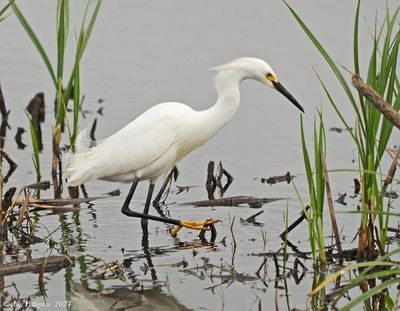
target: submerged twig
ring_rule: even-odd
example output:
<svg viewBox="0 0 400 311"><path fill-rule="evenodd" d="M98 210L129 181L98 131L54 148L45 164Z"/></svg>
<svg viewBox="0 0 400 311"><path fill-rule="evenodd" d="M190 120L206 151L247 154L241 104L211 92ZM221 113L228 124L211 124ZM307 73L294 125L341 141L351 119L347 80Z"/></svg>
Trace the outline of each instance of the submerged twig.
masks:
<svg viewBox="0 0 400 311"><path fill-rule="evenodd" d="M280 238L283 239L285 239L286 235L288 234L295 228L305 219L306 219L305 212L309 212L307 211L311 208L310 207L308 204L305 208L305 211L302 211L300 217L293 222L290 226L288 226L286 230L280 234Z"/></svg>

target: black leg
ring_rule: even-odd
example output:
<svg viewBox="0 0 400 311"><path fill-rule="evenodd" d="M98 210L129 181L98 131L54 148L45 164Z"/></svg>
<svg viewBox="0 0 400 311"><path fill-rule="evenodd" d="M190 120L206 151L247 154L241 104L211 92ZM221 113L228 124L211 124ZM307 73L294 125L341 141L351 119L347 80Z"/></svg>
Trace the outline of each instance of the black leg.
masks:
<svg viewBox="0 0 400 311"><path fill-rule="evenodd" d="M205 230L213 224L218 222L218 220L213 220L211 219L203 221L186 221L151 215L148 214L152 196L154 189L154 184L150 183L146 201L143 213L139 213L134 211L129 208L129 205L132 199L133 195L140 180L138 177L135 177L131 187L122 207L121 212L127 216L140 218L142 219L141 223L143 232L142 246L145 247L148 245L148 219L152 220L175 225L178 226L172 230L171 234L176 235L179 230L183 227L199 230Z"/></svg>
<svg viewBox="0 0 400 311"><path fill-rule="evenodd" d="M139 182L139 178L137 177L135 177L133 181L132 185L126 198L123 204L121 211L124 214L130 216L129 213L132 212L134 212L129 209L129 205L131 201L133 195Z"/></svg>
<svg viewBox="0 0 400 311"><path fill-rule="evenodd" d="M148 197L146 201L147 202L145 208L144 213L139 213L134 211L129 208L129 205L131 201L133 195L139 182L139 178L135 177L127 197L126 198L122 207L121 212L126 215L130 217L135 217L144 219L148 219L152 220L171 224L179 226L182 225L180 221L176 219L172 219L164 217L149 215L148 214L149 207L151 199L151 196L154 189L154 185L150 184L149 192ZM147 205L147 209L146 211L146 207ZM151 194L150 192L151 189ZM150 195L150 200L149 198Z"/></svg>
<svg viewBox="0 0 400 311"><path fill-rule="evenodd" d="M149 188L145 205L143 212L143 216L144 215L148 216L150 203L151 203L151 200L154 189L154 184L150 182ZM142 218L141 221L141 223L143 234L148 234L148 219L144 218Z"/></svg>

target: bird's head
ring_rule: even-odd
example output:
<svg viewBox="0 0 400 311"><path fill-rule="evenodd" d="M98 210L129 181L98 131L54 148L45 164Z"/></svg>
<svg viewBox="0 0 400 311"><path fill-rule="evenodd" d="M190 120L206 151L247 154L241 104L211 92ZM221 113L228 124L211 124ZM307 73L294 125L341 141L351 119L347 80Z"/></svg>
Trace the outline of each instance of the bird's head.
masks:
<svg viewBox="0 0 400 311"><path fill-rule="evenodd" d="M262 60L257 58L239 58L229 63L216 68L218 70L222 77L224 76L223 71L232 74L232 72L236 72L240 80L249 79L253 79L258 81L276 90L282 94L300 110L304 113L304 109L298 102L280 82L275 73L269 64Z"/></svg>

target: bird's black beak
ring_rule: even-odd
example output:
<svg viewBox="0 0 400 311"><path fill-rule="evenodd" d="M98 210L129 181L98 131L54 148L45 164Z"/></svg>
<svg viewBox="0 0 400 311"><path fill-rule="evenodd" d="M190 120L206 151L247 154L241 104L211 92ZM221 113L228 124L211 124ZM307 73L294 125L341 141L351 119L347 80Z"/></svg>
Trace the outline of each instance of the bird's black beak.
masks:
<svg viewBox="0 0 400 311"><path fill-rule="evenodd" d="M298 102L288 91L278 80L278 82L272 81L272 83L275 89L281 93L283 95L291 102L300 110L304 113L304 109L303 108Z"/></svg>

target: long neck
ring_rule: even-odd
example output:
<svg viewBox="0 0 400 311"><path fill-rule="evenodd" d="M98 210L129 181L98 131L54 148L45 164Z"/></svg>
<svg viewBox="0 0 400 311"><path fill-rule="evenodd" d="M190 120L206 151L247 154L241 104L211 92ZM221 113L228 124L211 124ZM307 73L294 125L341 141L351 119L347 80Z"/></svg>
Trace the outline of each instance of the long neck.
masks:
<svg viewBox="0 0 400 311"><path fill-rule="evenodd" d="M233 77L231 74L228 80L222 75L217 75L215 83L218 94L218 99L214 106L206 110L201 112L203 116L202 120L207 125L204 130L202 137L207 138L207 140L213 136L228 123L237 111L238 111L240 103L240 92L239 87L242 77L238 75Z"/></svg>

